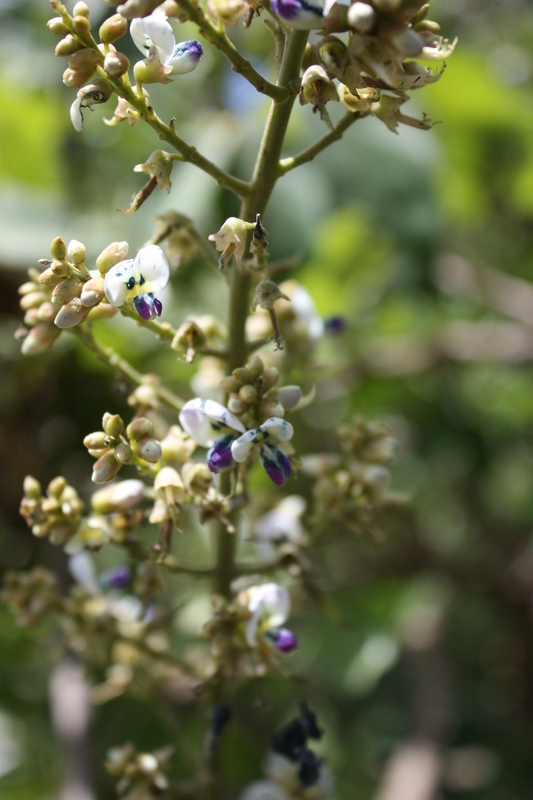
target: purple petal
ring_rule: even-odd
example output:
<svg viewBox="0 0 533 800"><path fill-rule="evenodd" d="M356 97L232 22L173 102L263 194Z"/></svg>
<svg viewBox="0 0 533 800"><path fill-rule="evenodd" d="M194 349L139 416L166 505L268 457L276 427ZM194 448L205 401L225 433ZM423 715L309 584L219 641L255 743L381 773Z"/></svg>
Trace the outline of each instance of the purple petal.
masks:
<svg viewBox="0 0 533 800"><path fill-rule="evenodd" d="M271 632L275 635L271 636L277 649L283 653L290 653L297 649L298 645L298 640L295 634L290 629L282 628L275 632Z"/></svg>
<svg viewBox="0 0 533 800"><path fill-rule="evenodd" d="M162 303L160 300L154 297L153 300L153 305L155 312L156 313L158 317L160 317L162 313L162 307L163 309Z"/></svg>
<svg viewBox="0 0 533 800"><path fill-rule="evenodd" d="M100 583L103 589L124 589L129 583L131 579L131 569L126 565L119 565L104 572L100 577Z"/></svg>
<svg viewBox="0 0 533 800"><path fill-rule="evenodd" d="M336 336L340 335L345 332L347 325L347 321L345 317L339 316L332 316L324 320L325 331L331 335Z"/></svg>
<svg viewBox="0 0 533 800"><path fill-rule="evenodd" d="M307 0L271 0L271 8L272 12L284 20L290 23L294 27L304 29L320 28L322 26L323 12L322 8L313 4Z"/></svg>
<svg viewBox="0 0 533 800"><path fill-rule="evenodd" d="M153 300L146 293L142 293L135 297L133 302L135 309L140 316L147 322L155 317Z"/></svg>
<svg viewBox="0 0 533 800"><path fill-rule="evenodd" d="M283 486L291 472L291 463L289 457L278 447L274 445L262 445L260 452L260 457L262 465L272 481L278 486Z"/></svg>
<svg viewBox="0 0 533 800"><path fill-rule="evenodd" d="M218 438L213 445L207 452L207 464L210 471L215 474L222 470L229 468L233 462L233 458L231 449L231 445L236 437L230 434Z"/></svg>

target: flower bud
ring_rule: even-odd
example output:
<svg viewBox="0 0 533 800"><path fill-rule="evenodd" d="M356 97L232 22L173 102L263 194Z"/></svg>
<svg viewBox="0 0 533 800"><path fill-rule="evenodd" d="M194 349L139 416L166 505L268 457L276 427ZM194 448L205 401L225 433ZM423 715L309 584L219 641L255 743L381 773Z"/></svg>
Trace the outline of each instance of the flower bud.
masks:
<svg viewBox="0 0 533 800"><path fill-rule="evenodd" d="M284 386L277 390L276 397L277 401L281 403L285 411L292 411L298 404L302 397L302 391L300 387L295 385L287 385L289 386Z"/></svg>
<svg viewBox="0 0 533 800"><path fill-rule="evenodd" d="M101 58L97 52L90 48L84 48L69 56L67 61L69 69L80 71L87 71L91 69L94 71L98 62L101 62Z"/></svg>
<svg viewBox="0 0 533 800"><path fill-rule="evenodd" d="M122 419L119 414L111 415L106 414L103 421L103 427L106 434L114 439L119 437L122 432L124 428L124 424Z"/></svg>
<svg viewBox="0 0 533 800"><path fill-rule="evenodd" d="M70 302L71 300L80 296L83 284L75 277L70 277L63 280L54 287L50 301L56 305L62 306Z"/></svg>
<svg viewBox="0 0 533 800"><path fill-rule="evenodd" d="M348 24L350 28L360 32L368 32L374 27L376 20L376 15L374 9L370 5L365 2L356 2L351 4L348 10Z"/></svg>
<svg viewBox="0 0 533 800"><path fill-rule="evenodd" d="M69 269L68 264L61 260L54 260L52 263L50 268L55 275L59 277L66 277L69 273Z"/></svg>
<svg viewBox="0 0 533 800"><path fill-rule="evenodd" d="M224 25L231 26L235 26L240 18L246 11L248 7L244 0L208 0L208 9L212 16Z"/></svg>
<svg viewBox="0 0 533 800"><path fill-rule="evenodd" d="M179 426L173 425L165 437L160 443L162 448L162 458L165 463L184 463L188 461L196 448L196 443L183 432Z"/></svg>
<svg viewBox="0 0 533 800"><path fill-rule="evenodd" d="M260 404L259 409L260 416L266 419L273 417L283 417L286 411L279 401L273 398L264 398Z"/></svg>
<svg viewBox="0 0 533 800"><path fill-rule="evenodd" d="M262 375L264 370L264 366L263 362L259 356L254 356L248 366L249 371L251 376L252 382L258 379Z"/></svg>
<svg viewBox="0 0 533 800"><path fill-rule="evenodd" d="M229 393L235 393L239 391L241 387L241 383L232 376L224 376L219 382L219 386L224 392Z"/></svg>
<svg viewBox="0 0 533 800"><path fill-rule="evenodd" d="M185 485L189 490L204 492L209 488L212 482L212 476L207 464L201 463L191 463L189 462L182 467L182 478Z"/></svg>
<svg viewBox="0 0 533 800"><path fill-rule="evenodd" d="M114 266L127 258L129 247L128 243L124 241L122 242L114 242L109 245L102 251L96 260L96 265L101 275L103 276Z"/></svg>
<svg viewBox="0 0 533 800"><path fill-rule="evenodd" d="M131 460L132 452L130 445L122 442L114 448L114 452L115 458L120 464L127 464Z"/></svg>
<svg viewBox="0 0 533 800"><path fill-rule="evenodd" d="M127 435L130 440L140 440L144 438L149 437L152 432L152 424L148 418L140 417L133 420L127 427Z"/></svg>
<svg viewBox="0 0 533 800"><path fill-rule="evenodd" d="M120 77L128 71L130 63L127 57L123 54L119 52L108 52L105 57L103 67L107 74L112 77Z"/></svg>
<svg viewBox="0 0 533 800"><path fill-rule="evenodd" d="M24 495L29 498L34 499L39 499L42 494L42 489L39 481L32 476L29 475L24 478L23 487Z"/></svg>
<svg viewBox="0 0 533 800"><path fill-rule="evenodd" d="M68 303L69 304L63 306L58 313L53 323L60 329L64 329L72 327L84 321L88 313L89 309L83 306L79 298L75 298Z"/></svg>
<svg viewBox="0 0 533 800"><path fill-rule="evenodd" d="M56 286L59 282L62 279L54 273L50 267L45 270L39 275L39 284L46 286ZM20 291L24 288L20 286L19 291L20 294L27 293ZM33 282L31 285L33 286Z"/></svg>
<svg viewBox="0 0 533 800"><path fill-rule="evenodd" d="M66 246L63 240L58 236L52 241L50 249L52 257L61 261L66 255Z"/></svg>
<svg viewBox="0 0 533 800"><path fill-rule="evenodd" d="M107 483L114 479L121 466L115 459L113 452L109 451L101 456L94 464L91 479L95 484Z"/></svg>
<svg viewBox="0 0 533 800"><path fill-rule="evenodd" d="M76 265L84 263L86 258L86 249L84 245L80 242L76 240L71 240L68 245L67 252L69 259Z"/></svg>
<svg viewBox="0 0 533 800"><path fill-rule="evenodd" d="M140 457L149 462L154 463L160 460L162 455L162 449L160 444L156 439L150 438L145 438L138 440L136 451Z"/></svg>
<svg viewBox="0 0 533 800"><path fill-rule="evenodd" d="M122 16L129 20L139 17L144 17L150 14L156 7L160 5L161 0L127 0L124 4L118 5L117 10Z"/></svg>
<svg viewBox="0 0 533 800"><path fill-rule="evenodd" d="M79 41L69 34L62 39L58 44L55 49L55 55L61 57L69 56L83 48L83 45Z"/></svg>
<svg viewBox="0 0 533 800"><path fill-rule="evenodd" d="M91 505L94 513L105 514L116 512L126 512L138 504L144 498L145 486L142 481L135 479L129 479L97 491L91 496Z"/></svg>
<svg viewBox="0 0 533 800"><path fill-rule="evenodd" d="M88 450L102 448L106 447L106 434L102 431L98 431L89 434L84 438L83 443Z"/></svg>
<svg viewBox="0 0 533 800"><path fill-rule="evenodd" d="M272 388L276 385L279 379L279 370L275 367L270 367L265 369L263 373L263 384L265 391L267 391Z"/></svg>
<svg viewBox="0 0 533 800"><path fill-rule="evenodd" d="M72 13L73 17L80 16L84 17L89 18L90 12L89 8L86 3L81 0L75 4Z"/></svg>
<svg viewBox="0 0 533 800"><path fill-rule="evenodd" d="M239 416L247 412L248 406L245 404L237 397L231 396L228 401L228 409L235 415Z"/></svg>
<svg viewBox="0 0 533 800"><path fill-rule="evenodd" d="M256 402L258 397L258 393L256 388L250 384L246 384L240 388L239 393L239 398L243 403L248 404L252 404Z"/></svg>
<svg viewBox="0 0 533 800"><path fill-rule="evenodd" d="M47 23L47 27L55 34L63 37L69 34L69 29L61 17L57 17L50 19Z"/></svg>
<svg viewBox="0 0 533 800"><path fill-rule="evenodd" d="M101 304L91 307L88 315L87 320L91 322L110 318L116 315L117 311L117 308L108 304Z"/></svg>
<svg viewBox="0 0 533 800"><path fill-rule="evenodd" d="M75 33L80 36L84 36L91 33L91 26L89 20L84 16L77 16L74 17L72 26Z"/></svg>
<svg viewBox="0 0 533 800"><path fill-rule="evenodd" d="M55 340L60 333L60 331L55 325L47 323L42 323L31 328L28 334L22 342L21 351L23 355L28 356L38 355L47 351L52 347Z"/></svg>
<svg viewBox="0 0 533 800"><path fill-rule="evenodd" d="M100 27L99 32L99 36L102 43L107 44L113 43L126 34L128 29L127 20L119 14L115 14L104 21Z"/></svg>
<svg viewBox="0 0 533 800"><path fill-rule="evenodd" d="M100 277L93 278L83 284L80 299L83 305L87 307L92 307L101 302L104 296L104 280Z"/></svg>
<svg viewBox="0 0 533 800"><path fill-rule="evenodd" d="M33 291L26 294L21 298L20 302L20 306L22 310L26 311L32 308L36 308L40 306L42 302L47 301L47 296L44 292L40 291Z"/></svg>
<svg viewBox="0 0 533 800"><path fill-rule="evenodd" d="M62 476L58 476L49 483L47 490L47 494L51 495L54 497L59 498L67 486L67 480Z"/></svg>
<svg viewBox="0 0 533 800"><path fill-rule="evenodd" d="M257 285L252 305L254 311L258 306L264 309L272 309L276 300L281 299L289 300L291 299L279 289L279 286L272 281L268 280L263 280ZM321 69L326 74L323 69L318 67L315 69Z"/></svg>
<svg viewBox="0 0 533 800"><path fill-rule="evenodd" d="M55 306L50 302L43 302L37 310L37 319L39 322L48 323L52 324L54 320L57 310Z"/></svg>

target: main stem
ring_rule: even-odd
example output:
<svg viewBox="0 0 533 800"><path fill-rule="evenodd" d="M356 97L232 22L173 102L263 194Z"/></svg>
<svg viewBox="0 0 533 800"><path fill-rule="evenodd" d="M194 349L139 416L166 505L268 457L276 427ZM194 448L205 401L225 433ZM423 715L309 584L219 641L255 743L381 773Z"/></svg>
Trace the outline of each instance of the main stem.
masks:
<svg viewBox="0 0 533 800"><path fill-rule="evenodd" d="M291 30L288 35L280 68L277 85L287 90L290 95L282 102L273 101L270 109L256 162L249 193L241 204L240 219L252 222L258 213L263 215L280 173L278 167L285 136L292 110L300 86L300 70L309 32ZM249 309L252 277L249 272L237 270L234 266L230 288L228 344L228 372L245 364L247 357L245 325ZM230 597L230 585L234 575L234 561L237 535L228 533L225 527L219 525L215 591L226 597ZM221 477L221 493L229 496L231 476L229 472L222 472Z"/></svg>

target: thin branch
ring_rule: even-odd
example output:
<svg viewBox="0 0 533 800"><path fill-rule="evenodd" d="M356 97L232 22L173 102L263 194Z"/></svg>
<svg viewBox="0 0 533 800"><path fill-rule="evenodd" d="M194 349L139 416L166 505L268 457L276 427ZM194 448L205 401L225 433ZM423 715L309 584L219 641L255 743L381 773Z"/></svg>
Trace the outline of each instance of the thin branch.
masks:
<svg viewBox="0 0 533 800"><path fill-rule="evenodd" d="M334 142L340 140L343 134L353 123L367 115L367 114L347 112L347 114L335 125L333 129L314 144L295 156L280 160L278 168L281 176L301 165L308 162Z"/></svg>
<svg viewBox="0 0 533 800"><path fill-rule="evenodd" d="M94 337L91 331L79 327L75 327L70 330L74 334L83 342L85 346L95 354L97 358L119 372L128 380L137 385L145 384L146 376L137 370L128 362L111 348L97 341ZM165 387L156 385L155 390L159 399L169 407L179 411L183 408L185 401Z"/></svg>
<svg viewBox="0 0 533 800"><path fill-rule="evenodd" d="M180 0L179 6L187 15L190 20L198 25L199 33L217 49L224 54L231 64L234 71L242 75L260 93L264 94L277 102L282 102L288 99L289 95L287 88L273 84L266 80L237 49L223 30L219 30L206 16L200 6L192 0Z"/></svg>

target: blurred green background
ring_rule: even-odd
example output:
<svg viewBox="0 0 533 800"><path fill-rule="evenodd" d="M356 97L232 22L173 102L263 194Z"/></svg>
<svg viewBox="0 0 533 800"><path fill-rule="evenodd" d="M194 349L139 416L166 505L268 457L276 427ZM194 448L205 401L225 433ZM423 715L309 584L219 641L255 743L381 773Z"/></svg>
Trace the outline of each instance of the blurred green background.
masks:
<svg viewBox="0 0 533 800"><path fill-rule="evenodd" d="M320 748L334 772L341 800L404 800L433 799L530 800L533 792L533 551L531 543L533 512L533 239L533 3L526 0L443 0L432 3L432 18L460 42L440 82L414 94L406 113L427 112L438 123L429 133L403 127L395 137L376 119L366 119L351 128L341 143L279 182L265 221L273 258L305 254L304 264L293 274L312 294L322 315L345 315L348 332L325 340L318 352L317 401L295 422L303 453L329 446L327 428L358 413L388 421L398 440L392 486L411 497L406 508L379 521L382 537L359 537L333 529L314 556L323 569L321 584L341 616L337 623L304 598L297 601L293 625L302 643L291 668L311 677L306 692L327 733ZM126 402L113 376L65 334L47 355L24 360L13 336L21 317L16 289L56 235L83 240L92 259L112 240L127 239L133 251L150 237L154 215L173 209L191 215L205 236L238 210L230 196L189 165L175 166L172 195L154 194L134 218L117 214L143 182L131 169L160 145L143 125L104 127L113 102L86 114L84 134L74 132L67 112L75 94L61 85L63 62L53 56L55 39L44 26L50 14L44 0L0 0L0 539L0 567L22 569L40 562L56 570L67 583L65 555L31 536L18 512L23 476L29 472L45 483L61 473L84 494L90 489L90 458L80 445L85 433L98 429L103 411L126 412ZM0 800L90 800L91 795L60 795L69 754L50 720L49 679L60 654L53 624L34 632L21 631L3 607L0 617ZM268 107L209 50L197 71L149 93L162 118L176 117L177 129L207 155L243 177L249 176ZM269 708L258 707L253 686L235 691L235 718L228 729L224 761L230 799L259 774L272 732L295 711L302 689L275 678L268 682ZM143 698L121 698L95 710L84 762L99 800L114 797L112 782L100 767L107 748L129 741L149 750L173 740L174 733ZM143 333L114 322L102 335L147 371L159 371L184 395L192 371ZM220 309L220 288L200 262L181 268L173 278L169 318L177 326L190 314ZM384 779L400 746L419 754L439 753L439 793L387 795ZM322 125L308 107L296 107L286 153L297 152L323 133ZM232 34L265 71L272 44L258 20L246 34L239 28ZM190 745L200 747L205 723L197 703L175 699L178 715ZM175 774L187 776L187 755L177 749ZM100 0L90 4L95 22L111 12ZM306 494L309 488L302 477L288 491Z"/></svg>

